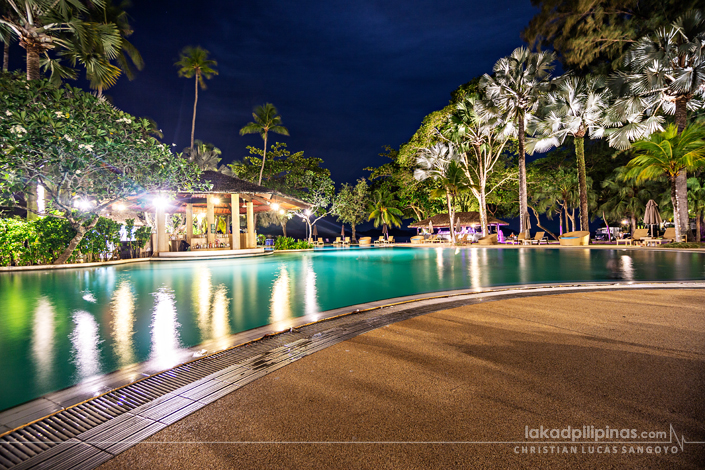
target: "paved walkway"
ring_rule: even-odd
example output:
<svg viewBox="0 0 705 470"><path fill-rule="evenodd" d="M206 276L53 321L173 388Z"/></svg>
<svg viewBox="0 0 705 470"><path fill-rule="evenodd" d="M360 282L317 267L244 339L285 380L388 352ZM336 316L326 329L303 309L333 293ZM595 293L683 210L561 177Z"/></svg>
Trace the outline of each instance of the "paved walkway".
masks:
<svg viewBox="0 0 705 470"><path fill-rule="evenodd" d="M104 469L145 468L203 469L256 468L578 468L700 468L705 459L705 444L644 444L556 444L466 443L494 441L527 441L524 428L560 428L590 426L668 432L670 427L690 441L705 441L705 298L703 290L643 290L552 295L499 301L436 312L378 329L300 360L238 390L169 427L103 465Z"/></svg>

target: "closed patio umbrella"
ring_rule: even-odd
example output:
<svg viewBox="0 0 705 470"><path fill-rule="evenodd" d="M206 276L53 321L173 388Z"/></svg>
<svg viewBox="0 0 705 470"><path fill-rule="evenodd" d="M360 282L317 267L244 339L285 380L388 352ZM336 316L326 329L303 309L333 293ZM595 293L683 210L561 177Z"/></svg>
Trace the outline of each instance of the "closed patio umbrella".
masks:
<svg viewBox="0 0 705 470"><path fill-rule="evenodd" d="M318 226L314 225L312 231L312 236L318 238L318 232L317 227Z"/></svg>
<svg viewBox="0 0 705 470"><path fill-rule="evenodd" d="M649 200L646 206L644 218L644 224L651 226L651 235L653 238L653 225L661 225L662 221L661 217L658 211L658 206L654 200Z"/></svg>
<svg viewBox="0 0 705 470"><path fill-rule="evenodd" d="M529 234L531 226L530 217L528 212L524 212L523 219L524 223L523 223L527 238L529 237Z"/></svg>
<svg viewBox="0 0 705 470"><path fill-rule="evenodd" d="M460 217L457 217L456 227L455 230L456 234L461 232L462 230L461 224Z"/></svg>
<svg viewBox="0 0 705 470"><path fill-rule="evenodd" d="M345 234L344 229L344 224L342 224L341 227L341 236L344 241Z"/></svg>

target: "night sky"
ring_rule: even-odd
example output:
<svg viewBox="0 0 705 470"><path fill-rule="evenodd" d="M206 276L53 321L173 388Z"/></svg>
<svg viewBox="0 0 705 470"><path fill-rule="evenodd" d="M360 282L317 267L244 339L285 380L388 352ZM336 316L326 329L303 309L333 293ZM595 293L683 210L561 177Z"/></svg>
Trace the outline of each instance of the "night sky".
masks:
<svg viewBox="0 0 705 470"><path fill-rule="evenodd" d="M519 35L535 12L529 0L354 1L324 0L249 2L174 0L135 0L129 11L135 32L130 39L144 57L145 67L132 82L124 77L108 92L117 106L130 114L154 118L164 133L164 141L179 151L189 145L194 89L193 79L178 78L175 63L183 46L200 44L218 63L219 75L207 82L208 89L200 92L195 137L220 147L224 164L247 156L246 145L262 146L260 135L239 136L239 129L251 120L252 107L269 101L277 107L291 136L275 136L273 140L286 142L291 152L305 150L305 155L322 158L336 183L351 182L368 174L362 168L384 164L386 160L378 155L385 144L396 148L411 137L425 115L446 105L452 89L490 70L497 59L523 44ZM13 47L13 63L23 68L24 50Z"/></svg>

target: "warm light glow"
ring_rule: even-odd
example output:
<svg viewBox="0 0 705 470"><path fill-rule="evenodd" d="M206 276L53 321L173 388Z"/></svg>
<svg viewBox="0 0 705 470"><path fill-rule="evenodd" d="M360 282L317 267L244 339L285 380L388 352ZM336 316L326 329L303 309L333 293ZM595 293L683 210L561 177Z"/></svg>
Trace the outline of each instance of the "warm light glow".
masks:
<svg viewBox="0 0 705 470"><path fill-rule="evenodd" d="M313 268L313 262L310 258L306 265L305 283L304 290L305 295L304 298L304 308L306 316L318 313L319 309L317 301L316 274Z"/></svg>
<svg viewBox="0 0 705 470"><path fill-rule="evenodd" d="M72 344L72 361L76 366L78 376L84 379L95 375L100 372L99 351L99 326L93 315L85 311L76 311L73 315L74 330L70 335L70 340Z"/></svg>
<svg viewBox="0 0 705 470"><path fill-rule="evenodd" d="M628 225L629 223L630 222L626 219L625 219L621 221L622 225Z"/></svg>
<svg viewBox="0 0 705 470"><path fill-rule="evenodd" d="M278 277L275 281L272 290L272 295L270 303L271 319L271 324L291 317L290 288L290 281L289 274L285 265L282 265Z"/></svg>
<svg viewBox="0 0 705 470"><path fill-rule="evenodd" d="M283 209L280 209L279 212L279 214L283 215L287 212Z"/></svg>
<svg viewBox="0 0 705 470"><path fill-rule="evenodd" d="M46 209L45 198L45 188L41 185L37 185L37 209L39 213L44 213Z"/></svg>
<svg viewBox="0 0 705 470"><path fill-rule="evenodd" d="M112 331L111 335L114 343L114 349L121 367L129 365L135 362L133 345L135 300L130 281L122 281L114 292L111 301L111 309L113 316L111 323Z"/></svg>
<svg viewBox="0 0 705 470"><path fill-rule="evenodd" d="M272 210L276 210L275 211L279 209L279 207L280 207L278 203L272 203L271 206Z"/></svg>
<svg viewBox="0 0 705 470"><path fill-rule="evenodd" d="M175 296L173 291L165 287L161 287L158 292L153 294L155 298L155 304L152 315L151 333L152 339L152 346L151 357L155 362L156 367L163 369L171 367L179 362L178 352L181 348L179 337L178 329L180 325L177 321L177 316Z"/></svg>
<svg viewBox="0 0 705 470"><path fill-rule="evenodd" d="M52 365L54 353L54 339L55 317L54 308L47 297L42 296L38 300L34 315L32 345L32 354L37 372L37 380L38 384L43 385L47 383L51 377Z"/></svg>
<svg viewBox="0 0 705 470"><path fill-rule="evenodd" d="M213 197L212 200L213 204L219 204L221 202L219 197Z"/></svg>
<svg viewBox="0 0 705 470"><path fill-rule="evenodd" d="M158 196L153 199L153 204L155 208L165 208L168 202L165 197L159 196Z"/></svg>
<svg viewBox="0 0 705 470"><path fill-rule="evenodd" d="M82 210L86 210L90 208L91 204L89 201L82 199L75 199L73 206L77 208Z"/></svg>
<svg viewBox="0 0 705 470"><path fill-rule="evenodd" d="M212 338L218 340L216 346L217 349L222 349L228 346L228 342L227 339L230 333L229 316L229 300L227 296L227 290L224 285L220 285L213 294L212 317Z"/></svg>
<svg viewBox="0 0 705 470"><path fill-rule="evenodd" d="M124 204L118 203L116 203L112 205L113 210L118 211L122 211L126 210L126 206Z"/></svg>
<svg viewBox="0 0 705 470"><path fill-rule="evenodd" d="M308 216L312 215L311 214L311 211L308 209L305 210L305 215Z"/></svg>

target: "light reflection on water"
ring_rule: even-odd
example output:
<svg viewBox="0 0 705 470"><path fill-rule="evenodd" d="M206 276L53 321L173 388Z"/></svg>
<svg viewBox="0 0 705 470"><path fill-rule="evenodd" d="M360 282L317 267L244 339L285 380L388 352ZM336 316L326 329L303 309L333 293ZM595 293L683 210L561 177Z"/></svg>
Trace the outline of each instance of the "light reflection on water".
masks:
<svg viewBox="0 0 705 470"><path fill-rule="evenodd" d="M185 262L170 262L32 273L0 274L0 358L0 410L74 384L96 374L107 373L136 362L154 359L164 369L183 359L183 348L213 341L216 348L225 347L229 335L306 314L314 318L322 311L393 297L455 289L480 289L492 286L552 282L623 280L628 281L705 279L705 258L702 254L662 252L649 250L531 249L433 248L429 249L372 248L279 255L263 258Z"/></svg>

